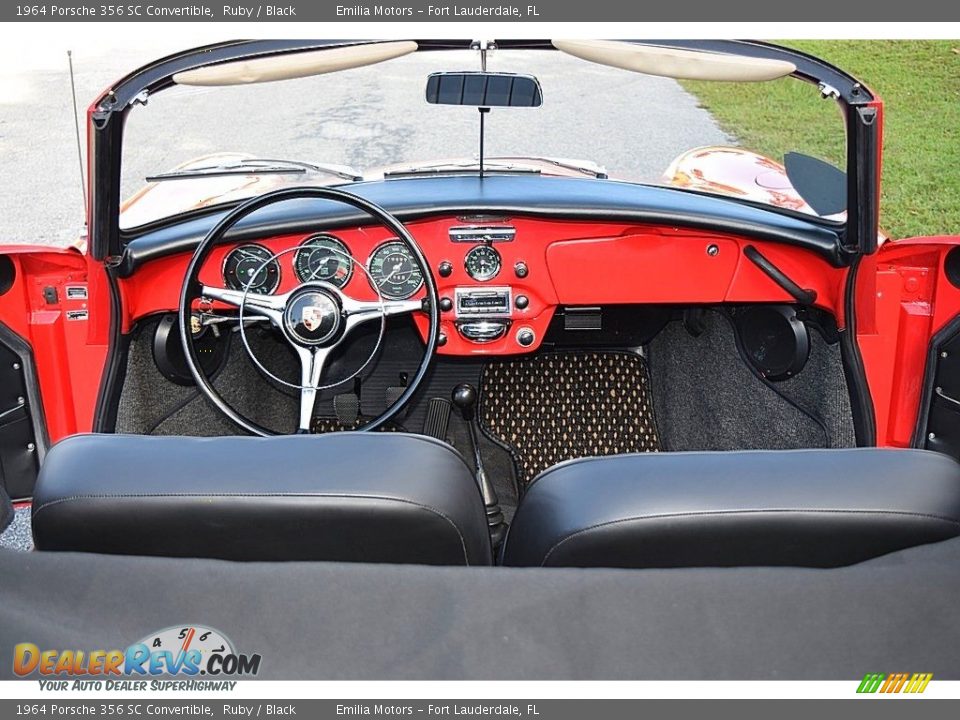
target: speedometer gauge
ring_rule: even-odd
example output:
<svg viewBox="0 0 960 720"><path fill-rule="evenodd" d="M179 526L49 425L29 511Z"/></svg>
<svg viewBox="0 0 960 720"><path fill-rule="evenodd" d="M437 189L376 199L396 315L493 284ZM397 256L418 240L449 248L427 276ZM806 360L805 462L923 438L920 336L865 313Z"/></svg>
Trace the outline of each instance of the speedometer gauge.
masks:
<svg viewBox="0 0 960 720"><path fill-rule="evenodd" d="M351 277L353 270L353 262L346 246L332 235L316 235L305 240L296 252L294 259L294 268L297 276L302 283L317 280L329 282L339 288L344 287Z"/></svg>
<svg viewBox="0 0 960 720"><path fill-rule="evenodd" d="M229 288L240 291L249 289L249 292L260 294L271 294L278 288L280 280L280 266L272 252L260 245L250 244L237 247L226 256L222 271L225 283Z"/></svg>
<svg viewBox="0 0 960 720"><path fill-rule="evenodd" d="M404 243L394 240L385 243L376 248L368 261L368 268L371 280L384 298L394 300L408 299L424 284L421 270L411 252Z"/></svg>

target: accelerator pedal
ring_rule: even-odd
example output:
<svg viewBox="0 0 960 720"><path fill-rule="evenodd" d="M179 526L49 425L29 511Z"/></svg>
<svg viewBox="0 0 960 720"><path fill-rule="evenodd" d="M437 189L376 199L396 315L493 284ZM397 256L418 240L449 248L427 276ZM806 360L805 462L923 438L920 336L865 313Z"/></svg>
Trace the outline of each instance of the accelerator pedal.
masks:
<svg viewBox="0 0 960 720"><path fill-rule="evenodd" d="M423 434L445 442L452 408L450 401L440 397L434 397L429 402L426 417L424 423Z"/></svg>

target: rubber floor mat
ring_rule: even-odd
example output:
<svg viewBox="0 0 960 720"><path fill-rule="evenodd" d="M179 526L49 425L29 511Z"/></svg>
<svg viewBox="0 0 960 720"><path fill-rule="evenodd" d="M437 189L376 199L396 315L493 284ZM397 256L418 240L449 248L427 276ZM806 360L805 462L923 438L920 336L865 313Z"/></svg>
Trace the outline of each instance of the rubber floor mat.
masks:
<svg viewBox="0 0 960 720"><path fill-rule="evenodd" d="M511 450L517 466L519 484L523 487L539 473L557 463L574 458L638 452L654 452L660 449L646 364L639 355L623 352L570 352L550 354L502 362L487 363L481 376L480 419L484 431Z"/></svg>

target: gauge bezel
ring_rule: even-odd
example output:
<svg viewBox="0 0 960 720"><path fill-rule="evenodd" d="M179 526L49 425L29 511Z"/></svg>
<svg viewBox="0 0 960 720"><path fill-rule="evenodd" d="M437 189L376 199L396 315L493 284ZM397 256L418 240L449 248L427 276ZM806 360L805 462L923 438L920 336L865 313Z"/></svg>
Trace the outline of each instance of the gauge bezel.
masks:
<svg viewBox="0 0 960 720"><path fill-rule="evenodd" d="M245 244L235 246L225 254L221 267L221 277L226 287L239 292L243 292L245 288L242 286L238 288L234 287L230 282L226 270L226 266L231 256L242 249L251 248L262 250L270 256L269 260L264 260L264 271L268 268L271 263L276 267L276 278L272 288L264 292L255 291L251 287L250 291L256 294L269 295L274 294L279 287L282 279L282 268L279 261L274 253L267 247L259 243L243 243Z"/></svg>
<svg viewBox="0 0 960 720"><path fill-rule="evenodd" d="M355 261L348 246L339 238L333 235L325 233L319 233L310 236L299 243L297 249L293 254L292 265L294 274L298 281L302 283L310 282L315 279L327 282L341 289L345 287L353 277ZM318 240L328 240L340 246L348 261L348 272L341 285L333 280L323 280L319 278L304 279L300 274L297 261L300 254L306 247L308 243Z"/></svg>
<svg viewBox="0 0 960 720"><path fill-rule="evenodd" d="M464 257L464 270L470 278L478 282L486 282L495 279L500 273L503 267L503 260L502 256L492 244L479 244L470 248L466 253ZM469 262L471 255L482 250L488 250L494 253L497 259L496 269L490 274L485 274L481 276L475 275L470 270Z"/></svg>
<svg viewBox="0 0 960 720"><path fill-rule="evenodd" d="M371 252L368 257L365 266L367 271L366 274L368 283L374 291L379 293L384 298L390 300L405 300L410 298L422 289L424 285L424 273L430 270L420 267L416 258L404 242L396 238L392 238L379 243ZM396 295L387 292L381 287L374 284L374 274L372 268L372 261L376 254L389 245L398 244L404 252L410 255L410 259L415 268L419 269L420 275L420 281L416 288L409 292L408 294Z"/></svg>

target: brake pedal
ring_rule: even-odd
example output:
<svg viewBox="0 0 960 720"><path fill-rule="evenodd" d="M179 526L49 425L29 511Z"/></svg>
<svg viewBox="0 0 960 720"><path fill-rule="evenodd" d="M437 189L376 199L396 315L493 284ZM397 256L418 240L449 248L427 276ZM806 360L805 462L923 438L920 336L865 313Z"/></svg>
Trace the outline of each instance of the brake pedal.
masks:
<svg viewBox="0 0 960 720"><path fill-rule="evenodd" d="M434 397L429 402L423 430L424 435L443 441L445 441L452 407L450 401L440 397Z"/></svg>
<svg viewBox="0 0 960 720"><path fill-rule="evenodd" d="M385 399L386 407L390 407L397 402L402 395L407 389L405 386L388 386L385 391Z"/></svg>

